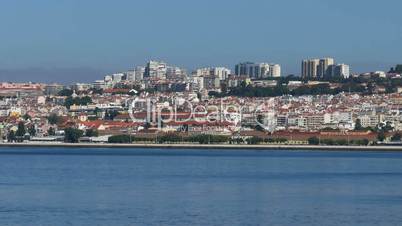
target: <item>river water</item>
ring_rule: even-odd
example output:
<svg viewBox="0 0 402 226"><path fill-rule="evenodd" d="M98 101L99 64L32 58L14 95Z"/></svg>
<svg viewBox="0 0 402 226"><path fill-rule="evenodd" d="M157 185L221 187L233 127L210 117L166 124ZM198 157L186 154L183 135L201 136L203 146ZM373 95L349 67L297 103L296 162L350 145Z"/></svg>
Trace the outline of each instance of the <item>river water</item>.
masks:
<svg viewBox="0 0 402 226"><path fill-rule="evenodd" d="M168 225L365 225L402 225L402 153L384 152L318 152L296 151L180 150L140 149L80 149L58 148L0 148L0 225Z"/></svg>

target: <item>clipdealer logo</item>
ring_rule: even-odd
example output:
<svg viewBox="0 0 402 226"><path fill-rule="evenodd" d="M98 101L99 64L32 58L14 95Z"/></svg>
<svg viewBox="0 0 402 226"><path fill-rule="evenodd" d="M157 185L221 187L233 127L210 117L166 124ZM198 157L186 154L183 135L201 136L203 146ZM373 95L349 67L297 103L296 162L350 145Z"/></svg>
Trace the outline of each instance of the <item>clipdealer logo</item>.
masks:
<svg viewBox="0 0 402 226"><path fill-rule="evenodd" d="M267 110L262 107L263 105L257 103L248 105L246 110L245 106L232 104L224 104L222 99L219 104L193 104L191 101L182 99L175 98L172 103L164 103L158 102L155 98L149 97L144 98L137 97L125 100L128 107L129 116L133 122L145 122L156 124L158 129L161 129L163 124L174 122L179 123L186 123L190 122L199 123L221 123L225 122L241 128L245 122L245 114L253 117L253 123L270 132L277 121L272 119L274 119L276 113L272 110ZM251 123L249 119L247 123ZM138 117L139 114L143 117ZM182 111L184 107L186 110ZM144 120L144 113L145 115L145 121Z"/></svg>

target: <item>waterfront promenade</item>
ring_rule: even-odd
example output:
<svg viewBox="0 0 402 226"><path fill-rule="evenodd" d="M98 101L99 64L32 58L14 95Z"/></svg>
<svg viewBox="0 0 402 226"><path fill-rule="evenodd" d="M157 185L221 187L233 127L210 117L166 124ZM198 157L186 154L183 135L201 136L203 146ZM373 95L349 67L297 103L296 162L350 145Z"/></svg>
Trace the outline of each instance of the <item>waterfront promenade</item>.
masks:
<svg viewBox="0 0 402 226"><path fill-rule="evenodd" d="M402 151L402 146L388 146L384 145L374 146L337 146L315 145L242 145L220 144L151 144L142 144L138 143L134 144L118 144L84 143L0 143L0 147L16 147L14 148L22 147L59 147L82 148L147 148L170 149L219 149L223 150L227 149L234 150L303 150L317 150L340 151Z"/></svg>

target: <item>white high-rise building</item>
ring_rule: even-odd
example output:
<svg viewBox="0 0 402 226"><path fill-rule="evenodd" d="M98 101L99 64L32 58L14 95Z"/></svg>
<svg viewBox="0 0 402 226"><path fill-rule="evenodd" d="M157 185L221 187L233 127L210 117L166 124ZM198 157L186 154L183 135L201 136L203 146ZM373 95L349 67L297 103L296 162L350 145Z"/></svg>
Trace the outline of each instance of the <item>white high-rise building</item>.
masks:
<svg viewBox="0 0 402 226"><path fill-rule="evenodd" d="M193 76L193 78L192 76L190 80L191 82L191 86L192 90L200 91L200 90L204 89L204 76Z"/></svg>
<svg viewBox="0 0 402 226"><path fill-rule="evenodd" d="M257 74L256 76L258 76L255 78L266 78L270 77L270 66L272 66L268 63L259 63L261 64L257 64L256 70Z"/></svg>
<svg viewBox="0 0 402 226"><path fill-rule="evenodd" d="M335 64L335 60L332 58L325 58L321 59L315 59L303 60L302 63L302 78L308 78L306 79L317 78L321 79L330 78L336 76L345 78L349 78L350 74L350 69L349 65L343 64Z"/></svg>
<svg viewBox="0 0 402 226"><path fill-rule="evenodd" d="M172 66L168 66L166 72L166 78L170 79L181 78L185 77L186 75L186 74L185 70L182 69L178 67Z"/></svg>
<svg viewBox="0 0 402 226"><path fill-rule="evenodd" d="M340 76L344 78L349 78L350 76L350 66L345 64L339 64L336 66L335 73L336 76Z"/></svg>
<svg viewBox="0 0 402 226"><path fill-rule="evenodd" d="M270 77L280 77L281 75L281 66L278 64L272 64L274 65L270 65L269 70Z"/></svg>
<svg viewBox="0 0 402 226"><path fill-rule="evenodd" d="M117 83L122 81L124 76L126 75L123 73L116 73L112 75L112 79L113 83Z"/></svg>
<svg viewBox="0 0 402 226"><path fill-rule="evenodd" d="M236 65L235 68L235 74L238 76L247 76L253 79L258 79L272 77L272 73L270 73L270 69L275 69L275 71L273 74L277 75L274 77L277 77L278 73L280 76L280 65L275 64L263 63L257 63L259 64L248 62L244 62L246 63L241 63Z"/></svg>
<svg viewBox="0 0 402 226"><path fill-rule="evenodd" d="M328 67L335 64L335 62L333 58L322 58L324 59L320 59L319 64L317 70L317 76L318 78L322 78L329 77L330 75L329 70L328 72Z"/></svg>
<svg viewBox="0 0 402 226"><path fill-rule="evenodd" d="M199 68L200 69L196 69L194 72L194 76L207 76L211 75L211 68Z"/></svg>
<svg viewBox="0 0 402 226"><path fill-rule="evenodd" d="M107 82L112 82L113 78L111 75L107 75L104 77L104 81Z"/></svg>
<svg viewBox="0 0 402 226"><path fill-rule="evenodd" d="M155 78L162 79L166 79L167 68L167 64L163 62L154 61L150 61L149 63L148 61L146 68L145 66L145 70L144 77Z"/></svg>
<svg viewBox="0 0 402 226"><path fill-rule="evenodd" d="M135 81L135 70L130 70L125 73L126 75L126 80L129 81Z"/></svg>
<svg viewBox="0 0 402 226"><path fill-rule="evenodd" d="M138 81L139 81L143 80L145 72L145 67L139 66L138 65L135 69L135 80Z"/></svg>
<svg viewBox="0 0 402 226"><path fill-rule="evenodd" d="M228 78L231 73L231 70L224 67L217 67L213 68L213 75L217 76L220 80L224 80Z"/></svg>
<svg viewBox="0 0 402 226"><path fill-rule="evenodd" d="M317 78L318 72L317 70L319 65L320 60L318 59L311 59L307 60L303 60L302 63L302 78Z"/></svg>
<svg viewBox="0 0 402 226"><path fill-rule="evenodd" d="M340 77L345 78L345 79L350 77L350 66L345 64L339 64L335 65L330 65L328 68L328 77Z"/></svg>
<svg viewBox="0 0 402 226"><path fill-rule="evenodd" d="M104 80L97 80L93 82L92 87L95 89L104 89L108 88L107 82Z"/></svg>
<svg viewBox="0 0 402 226"><path fill-rule="evenodd" d="M196 75L194 76L215 76L219 78L220 80L224 80L228 78L231 73L231 70L225 67L214 67L210 68L201 68L196 70L194 74Z"/></svg>

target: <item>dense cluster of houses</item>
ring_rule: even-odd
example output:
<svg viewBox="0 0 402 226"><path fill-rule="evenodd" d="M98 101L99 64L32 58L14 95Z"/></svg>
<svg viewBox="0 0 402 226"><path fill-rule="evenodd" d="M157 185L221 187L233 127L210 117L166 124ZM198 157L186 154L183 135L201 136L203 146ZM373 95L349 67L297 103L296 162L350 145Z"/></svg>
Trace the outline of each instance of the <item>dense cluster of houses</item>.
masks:
<svg viewBox="0 0 402 226"><path fill-rule="evenodd" d="M232 136L270 136L285 137L290 140L305 140L309 137L318 135L331 137L342 136L350 138L369 138L374 140L376 136L373 130L381 124L386 124L392 127L392 131L402 131L402 116L401 112L402 100L402 95L397 93L391 94L364 95L343 93L336 95L294 96L285 96L265 98L245 97L211 97L206 94L188 91L178 92L143 92L136 95L111 90L100 94L88 92L75 92L69 97L50 94L46 93L47 87L36 86L31 89L26 88L17 90L20 95L3 95L0 100L0 140L7 141L8 134L12 131L17 132L19 123L23 123L27 129L26 134L31 141L61 141L64 129L69 128L75 128L84 131L97 131L97 136L90 139L91 141L106 142L109 136L123 134L131 134L135 136L157 136L162 133L201 134L208 134ZM84 105L73 105L66 107L65 102L67 98L81 98L85 96L91 98L91 102ZM355 131L357 120L360 128L368 128L364 131ZM12 87L14 93L16 88Z"/></svg>

